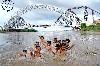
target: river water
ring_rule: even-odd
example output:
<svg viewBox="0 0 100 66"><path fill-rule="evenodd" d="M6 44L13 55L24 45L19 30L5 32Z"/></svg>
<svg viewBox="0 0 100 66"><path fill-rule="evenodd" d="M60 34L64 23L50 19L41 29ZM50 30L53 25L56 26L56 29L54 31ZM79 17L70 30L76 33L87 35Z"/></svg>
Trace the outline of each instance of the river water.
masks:
<svg viewBox="0 0 100 66"><path fill-rule="evenodd" d="M63 66L65 65L66 66L68 63L71 66L71 65L74 66L83 66L81 65L85 66L83 65L88 66L99 66L100 64L100 33L98 32L85 32L83 33L82 31L82 33L78 31L52 31L54 32L50 31L46 32L41 31L41 32L16 32L0 33L0 66L18 66L17 64L13 65L11 64L13 63L8 63L8 60L6 60L14 56L16 53L17 52L21 50L26 48L27 47L32 47L34 43L34 42L39 41L39 36L42 35L44 36L46 40L53 40L54 37L58 37L57 38L62 40L68 38L70 39L72 44L76 44L75 45L69 52L69 55L67 61L64 63L60 62L62 63L58 64L60 66L60 64L63 64ZM45 66L52 66L53 62L52 64L48 64ZM24 66L23 63L21 66L23 65Z"/></svg>

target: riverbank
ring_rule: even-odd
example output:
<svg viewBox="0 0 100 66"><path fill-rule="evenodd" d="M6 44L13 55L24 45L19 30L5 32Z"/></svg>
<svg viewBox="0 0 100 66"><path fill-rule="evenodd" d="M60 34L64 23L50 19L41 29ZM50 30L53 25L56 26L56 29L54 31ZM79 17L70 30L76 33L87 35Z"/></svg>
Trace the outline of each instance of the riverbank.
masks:
<svg viewBox="0 0 100 66"><path fill-rule="evenodd" d="M99 31L95 32L97 31L79 31L81 35L100 35L100 32Z"/></svg>
<svg viewBox="0 0 100 66"><path fill-rule="evenodd" d="M24 29L12 29L0 30L1 33L10 32L38 32L38 31L34 29L30 29L26 28Z"/></svg>

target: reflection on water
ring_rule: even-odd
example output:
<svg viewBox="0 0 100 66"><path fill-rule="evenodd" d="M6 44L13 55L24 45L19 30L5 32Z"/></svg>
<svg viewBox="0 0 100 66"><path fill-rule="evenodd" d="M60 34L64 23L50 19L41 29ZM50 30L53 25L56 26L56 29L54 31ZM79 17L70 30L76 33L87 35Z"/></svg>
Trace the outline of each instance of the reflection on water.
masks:
<svg viewBox="0 0 100 66"><path fill-rule="evenodd" d="M94 63L99 63L100 59L100 33L83 33L72 31L66 31L58 32L60 31L52 32L48 31L50 32L35 32L37 33L29 32L18 32L20 33L14 32L4 33L0 33L0 59L8 58L9 57L16 53L18 51L30 46L34 46L33 45L35 41L39 41L39 37L38 36L42 35L44 36L46 40L53 40L54 37L57 37L59 39L63 39L68 38L72 41L70 42L75 44L75 47L71 50L70 55L70 56L73 60L74 63L91 63L89 64L93 63L96 64ZM92 54L94 56L92 57ZM91 55L91 56L90 56L88 55ZM86 57L88 56L88 58Z"/></svg>

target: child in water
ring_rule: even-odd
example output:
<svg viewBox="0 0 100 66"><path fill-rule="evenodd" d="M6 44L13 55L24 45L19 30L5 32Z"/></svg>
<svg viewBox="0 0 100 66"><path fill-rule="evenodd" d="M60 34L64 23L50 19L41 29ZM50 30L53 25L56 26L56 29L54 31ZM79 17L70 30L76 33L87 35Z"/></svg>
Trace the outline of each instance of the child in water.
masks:
<svg viewBox="0 0 100 66"><path fill-rule="evenodd" d="M30 49L28 49L27 52L27 58L31 60L34 58L33 53L34 52Z"/></svg>
<svg viewBox="0 0 100 66"><path fill-rule="evenodd" d="M46 46L46 42L44 36L39 36L40 38L40 42L39 42L42 49L43 47L43 50Z"/></svg>
<svg viewBox="0 0 100 66"><path fill-rule="evenodd" d="M69 39L64 40L66 41L66 49L69 50L76 44L71 44Z"/></svg>
<svg viewBox="0 0 100 66"><path fill-rule="evenodd" d="M20 52L17 53L18 57L22 57L22 56L26 57L27 51L28 50L22 50L24 51Z"/></svg>
<svg viewBox="0 0 100 66"><path fill-rule="evenodd" d="M54 38L53 41L52 46L55 47L58 41L57 38Z"/></svg>
<svg viewBox="0 0 100 66"><path fill-rule="evenodd" d="M56 53L57 53L61 46L61 40L58 40L55 47L56 47Z"/></svg>
<svg viewBox="0 0 100 66"><path fill-rule="evenodd" d="M53 43L57 43L58 39L57 41L57 38L54 38Z"/></svg>
<svg viewBox="0 0 100 66"><path fill-rule="evenodd" d="M41 56L41 47L38 45L35 46L34 55L34 59L37 61L42 61L43 63L43 58Z"/></svg>
<svg viewBox="0 0 100 66"><path fill-rule="evenodd" d="M41 48L40 46L36 46L34 52L34 58L42 57L41 56L41 52L40 54Z"/></svg>
<svg viewBox="0 0 100 66"><path fill-rule="evenodd" d="M51 45L51 41L47 41L46 49L48 53L49 51L49 53L52 52L55 56L55 48Z"/></svg>
<svg viewBox="0 0 100 66"><path fill-rule="evenodd" d="M68 51L70 47L69 44L70 40L68 39L64 40L60 41L62 40L58 40L58 42L55 47L56 47L56 57L61 60L65 60L64 61L66 60L67 49Z"/></svg>
<svg viewBox="0 0 100 66"><path fill-rule="evenodd" d="M17 53L16 58L17 56L18 60L22 60L26 58L27 56L27 50L23 50L23 51Z"/></svg>

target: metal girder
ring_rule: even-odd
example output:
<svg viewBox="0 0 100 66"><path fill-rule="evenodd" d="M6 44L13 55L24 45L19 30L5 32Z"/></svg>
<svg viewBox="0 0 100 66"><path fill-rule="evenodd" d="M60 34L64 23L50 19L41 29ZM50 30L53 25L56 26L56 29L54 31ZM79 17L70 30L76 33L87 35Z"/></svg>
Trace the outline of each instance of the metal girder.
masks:
<svg viewBox="0 0 100 66"><path fill-rule="evenodd" d="M8 28L6 29L11 28L18 28L25 25L25 21L22 17L18 16L15 16L13 17L9 20L7 24L4 25L4 28Z"/></svg>
<svg viewBox="0 0 100 66"><path fill-rule="evenodd" d="M53 6L41 4L33 5L34 4L30 5L29 5L22 9L20 9L20 10L16 12L15 16L14 16L9 20L7 24L5 24L5 27L8 28L20 28L18 27L26 25L26 23L22 17L19 17L22 15L30 11L37 9L42 9L46 10L44 9L51 11L58 12L56 13L60 14L60 18L59 16L55 22L55 24L64 25L68 26L72 26L72 25L74 22L79 25L80 25L80 24L82 21L83 20L79 17L77 15L74 11L76 9L80 10L78 9L84 9L85 10L84 13L84 20L86 20L87 22L88 18L88 10L87 9L91 10L92 11L92 15L94 15L96 13L100 14L100 13L86 6L83 6L70 8L66 10L64 10L60 8ZM93 19L94 21L94 16Z"/></svg>

